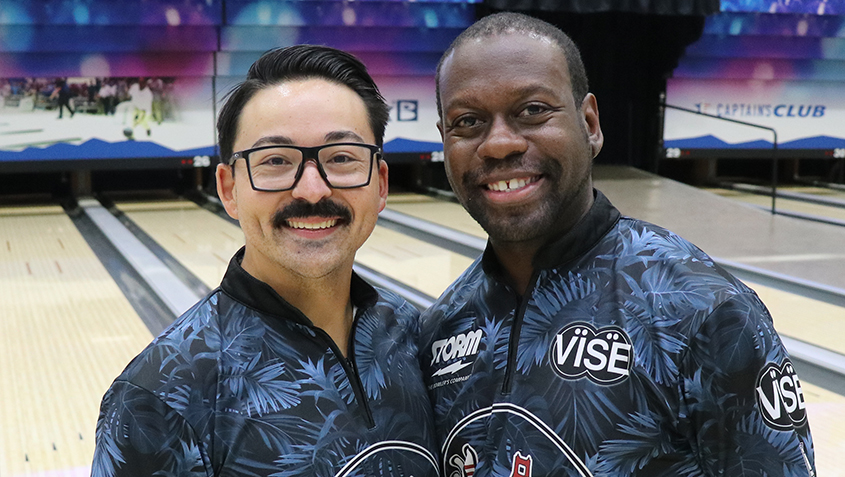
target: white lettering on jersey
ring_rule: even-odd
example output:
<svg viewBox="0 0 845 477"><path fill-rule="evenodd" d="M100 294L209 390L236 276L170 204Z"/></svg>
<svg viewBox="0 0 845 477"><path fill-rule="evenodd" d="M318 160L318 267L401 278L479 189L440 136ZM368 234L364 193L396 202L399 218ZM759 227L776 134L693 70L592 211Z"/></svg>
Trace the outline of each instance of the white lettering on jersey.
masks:
<svg viewBox="0 0 845 477"><path fill-rule="evenodd" d="M795 426L803 425L806 420L806 407L800 382L791 362L787 358L780 366L770 362L763 369L758 377L756 389L757 401L764 421L768 426L778 430L790 430Z"/></svg>
<svg viewBox="0 0 845 477"><path fill-rule="evenodd" d="M458 358L475 355L477 353L479 344L482 336L482 330L478 329L467 333L462 333L449 338L435 341L432 345L432 365Z"/></svg>
<svg viewBox="0 0 845 477"><path fill-rule="evenodd" d="M631 340L623 330L616 326L609 326L597 330L591 323L577 322L566 326L553 338L549 356L552 366L560 376L566 379L578 379L585 375L593 382L603 385L610 385L618 383L628 377L633 360Z"/></svg>

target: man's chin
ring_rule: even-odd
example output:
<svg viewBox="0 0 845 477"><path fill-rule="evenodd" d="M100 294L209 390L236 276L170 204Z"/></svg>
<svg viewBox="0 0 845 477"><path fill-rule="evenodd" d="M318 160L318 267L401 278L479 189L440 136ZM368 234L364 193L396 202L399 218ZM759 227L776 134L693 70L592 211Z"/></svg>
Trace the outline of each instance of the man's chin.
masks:
<svg viewBox="0 0 845 477"><path fill-rule="evenodd" d="M507 214L497 213L492 213L488 210L477 210L467 209L470 214L494 242L519 242L535 240L546 233L553 225L553 218L547 217L535 208L533 208L533 214L516 211Z"/></svg>

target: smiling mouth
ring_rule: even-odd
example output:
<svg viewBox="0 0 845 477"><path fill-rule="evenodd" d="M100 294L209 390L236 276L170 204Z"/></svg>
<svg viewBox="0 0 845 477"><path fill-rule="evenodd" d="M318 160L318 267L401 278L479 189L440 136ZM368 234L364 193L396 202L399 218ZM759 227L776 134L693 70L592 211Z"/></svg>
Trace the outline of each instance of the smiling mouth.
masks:
<svg viewBox="0 0 845 477"><path fill-rule="evenodd" d="M486 189L499 192L507 192L519 190L539 180L540 175L528 177L516 178L508 180L503 180L489 183L485 185Z"/></svg>
<svg viewBox="0 0 845 477"><path fill-rule="evenodd" d="M327 219L322 221L316 222L309 222L293 219L289 219L285 221L287 226L294 229L313 230L318 230L330 228L335 226L339 221L338 217L333 219Z"/></svg>

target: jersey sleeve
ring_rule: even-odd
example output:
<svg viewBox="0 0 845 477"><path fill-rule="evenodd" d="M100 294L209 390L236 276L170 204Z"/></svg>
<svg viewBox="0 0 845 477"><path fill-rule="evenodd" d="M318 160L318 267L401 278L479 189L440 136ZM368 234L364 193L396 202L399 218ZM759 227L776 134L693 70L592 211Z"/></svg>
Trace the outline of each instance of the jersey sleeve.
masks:
<svg viewBox="0 0 845 477"><path fill-rule="evenodd" d="M107 392L103 399L97 424L95 450L91 477L131 476L196 477L207 477L213 475L202 445L191 427L179 413L149 391L124 381L116 381Z"/></svg>
<svg viewBox="0 0 845 477"><path fill-rule="evenodd" d="M815 476L813 447L800 382L782 342L774 329L771 315L754 293L734 295L715 309L692 338L681 368L682 406L681 420L687 425L686 432L703 468L711 475L776 476Z"/></svg>

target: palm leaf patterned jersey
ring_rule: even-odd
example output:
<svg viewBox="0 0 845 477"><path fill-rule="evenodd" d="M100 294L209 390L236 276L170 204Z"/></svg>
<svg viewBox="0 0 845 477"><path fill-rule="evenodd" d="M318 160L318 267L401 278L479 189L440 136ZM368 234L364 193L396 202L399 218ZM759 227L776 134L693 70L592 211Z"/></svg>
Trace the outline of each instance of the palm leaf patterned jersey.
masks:
<svg viewBox="0 0 845 477"><path fill-rule="evenodd" d="M435 428L440 440L444 475L451 476L707 476L801 476L814 475L812 443L799 382L767 311L753 291L712 262L701 250L665 229L621 215L598 190L593 207L574 229L537 254L531 286L522 299L509 287L490 247L421 318L421 367L435 410Z"/></svg>
<svg viewBox="0 0 845 477"><path fill-rule="evenodd" d="M221 286L183 315L128 365L104 396L97 425L92 476L422 476L437 475L431 407L421 378L416 343L419 335L417 310L389 291L377 291L353 274L352 297L357 309L349 346L349 359L344 358L329 337L267 286L247 274L240 266L243 249L232 259Z"/></svg>

